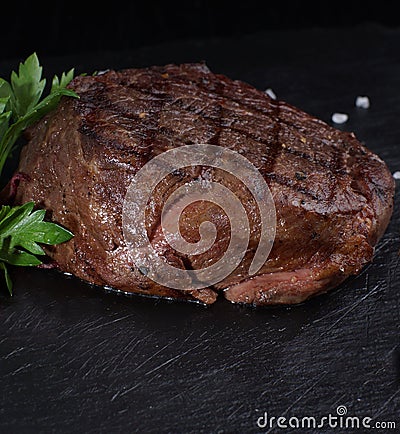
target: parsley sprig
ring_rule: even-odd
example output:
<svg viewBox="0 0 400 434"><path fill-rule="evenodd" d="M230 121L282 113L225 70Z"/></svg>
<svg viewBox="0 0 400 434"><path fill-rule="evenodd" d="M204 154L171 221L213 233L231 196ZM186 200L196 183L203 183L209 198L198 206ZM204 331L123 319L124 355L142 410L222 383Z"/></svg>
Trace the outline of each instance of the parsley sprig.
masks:
<svg viewBox="0 0 400 434"><path fill-rule="evenodd" d="M42 95L47 81L42 78L42 70L36 52L19 65L18 73L13 70L10 81L0 78L0 177L8 157L16 147L16 141L24 130L56 107L62 96L78 97L76 93L66 87L73 78L74 70L62 73L61 77L54 76L49 94L42 99ZM54 223L44 221L45 210L34 210L34 202L29 202L23 205L11 207L3 205L0 210L0 268L4 274L6 285L11 296L12 293L12 284L6 264L21 266L35 266L43 263L41 258L45 253L39 244L55 245L67 241L72 238L73 234L60 226Z"/></svg>

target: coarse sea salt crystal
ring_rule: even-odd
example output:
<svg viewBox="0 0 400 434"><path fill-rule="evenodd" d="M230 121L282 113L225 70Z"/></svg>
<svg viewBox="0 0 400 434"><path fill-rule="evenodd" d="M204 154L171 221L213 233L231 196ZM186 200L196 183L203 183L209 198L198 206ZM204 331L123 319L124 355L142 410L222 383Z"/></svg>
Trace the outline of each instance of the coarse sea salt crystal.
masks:
<svg viewBox="0 0 400 434"><path fill-rule="evenodd" d="M332 121L337 124L342 124L346 122L347 122L348 118L349 118L348 114L344 113L334 113L332 116Z"/></svg>
<svg viewBox="0 0 400 434"><path fill-rule="evenodd" d="M270 88L269 88L265 90L265 93L271 98L275 100L277 99L277 97L274 91Z"/></svg>
<svg viewBox="0 0 400 434"><path fill-rule="evenodd" d="M370 101L368 96L357 96L356 100L355 101L355 106L359 108L368 109L370 106Z"/></svg>
<svg viewBox="0 0 400 434"><path fill-rule="evenodd" d="M97 75L101 75L105 74L110 71L110 69L107 69L103 70L97 71Z"/></svg>
<svg viewBox="0 0 400 434"><path fill-rule="evenodd" d="M399 180L400 178L400 171L395 171L397 172L394 172L392 176L393 176L394 179Z"/></svg>

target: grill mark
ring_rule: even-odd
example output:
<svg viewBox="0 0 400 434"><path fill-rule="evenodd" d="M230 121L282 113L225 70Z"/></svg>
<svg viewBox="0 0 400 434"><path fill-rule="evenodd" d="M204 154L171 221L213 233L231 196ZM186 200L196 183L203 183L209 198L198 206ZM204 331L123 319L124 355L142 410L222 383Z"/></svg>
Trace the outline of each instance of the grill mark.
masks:
<svg viewBox="0 0 400 434"><path fill-rule="evenodd" d="M159 129L160 121L160 117L165 105L170 98L168 95L163 96L163 97L159 99L161 103L159 109L155 112L156 116L156 117L153 121L157 127L152 130L150 130L150 133L144 140L146 147L146 149L149 149L149 153L145 156L149 161L154 154L154 150L151 146L151 145L154 141L157 135Z"/></svg>
<svg viewBox="0 0 400 434"><path fill-rule="evenodd" d="M245 99L239 99L234 96L234 93L218 94L214 92L211 92L200 83L198 87L202 90L202 92L206 97L210 97L212 93L212 95L217 98L221 98L225 100L230 100L236 102L240 106L252 111L258 114L263 118L265 116L271 117L271 113L263 107L259 107L251 104L246 103ZM284 124L294 129L300 133L302 132L301 128L293 123L286 120L282 118L278 117L279 121ZM266 98L262 103L267 103L272 108L281 103L278 101L272 101L266 97ZM327 124L317 119L311 118L311 119L327 127ZM248 85L247 84L240 82L240 85L244 85L246 89ZM251 99L255 100L254 98L251 94ZM254 93L254 89L250 89L253 93ZM238 86L240 89L241 91L241 86ZM241 96L246 97L245 94ZM288 107L285 103L283 104ZM258 97L260 95L255 95ZM220 82L220 80L217 81Z"/></svg>
<svg viewBox="0 0 400 434"><path fill-rule="evenodd" d="M280 157L284 148L281 146L279 146L279 138L281 130L281 125L279 122L275 122L273 128L273 133L274 141L273 145L270 149L270 161L265 170L270 173L274 172L277 159ZM274 113L279 119L279 114L280 108L278 103L275 107Z"/></svg>
<svg viewBox="0 0 400 434"><path fill-rule="evenodd" d="M278 123L272 116L271 112L259 109L251 105L247 104L243 101L235 98L229 95L223 96L223 93L219 94L214 91L210 90L210 88L206 88L198 86L196 89L200 100L203 100L203 98L212 98L217 104L222 102L231 101L235 102L240 106L238 107L244 108L253 112L252 115L256 117L260 120L264 120L266 116L271 119L274 123ZM134 86L130 86L136 90L136 91L145 95L152 96L155 94L153 90L144 89ZM277 119L283 124L295 130L299 133L301 132L299 127L279 117ZM276 108L276 103L272 103L268 101L271 107ZM234 112L233 108L227 107L223 107L226 109ZM213 82L213 90L217 87L215 82ZM188 82L182 81L183 88ZM190 94L189 97L194 98L196 94ZM177 100L173 101L176 105ZM183 96L187 98L187 94ZM326 146L330 149L329 145ZM220 84L220 81L216 82ZM278 112L280 112L280 106Z"/></svg>
<svg viewBox="0 0 400 434"><path fill-rule="evenodd" d="M205 96L209 97L213 95L215 99L221 99L235 101L240 107L244 107L258 114L258 115L271 117L271 113L262 105L267 102L271 108L272 107L279 104L278 118L281 123L292 128L298 133L303 134L303 128L305 127L295 125L294 122L288 121L280 117L279 114L285 110L298 116L297 109L288 104L277 101L272 101L268 99L261 99L258 91L246 83L236 80L231 83L236 84L241 92L244 87L248 92L249 96L243 95L243 97L253 100L260 100L261 105L259 106L248 104L243 100L235 98L236 92L231 92L218 94L215 92L210 92L210 86L206 87L204 85L204 80L198 80L199 85L198 87ZM321 143L333 152L333 158L335 158L337 170L343 170L338 168L340 154L345 147L341 140L331 142L328 144L324 141L321 140ZM212 85L215 90L215 83L221 84L221 82L226 82L226 78L222 75L216 74L208 79L208 83ZM325 130L333 132L331 127L320 119L309 117L312 122L325 127ZM354 154L361 155L366 155L362 148L357 148ZM223 86L219 86L219 88L226 88ZM347 174L347 172L342 172L342 174ZM201 71L199 71L201 76Z"/></svg>
<svg viewBox="0 0 400 434"><path fill-rule="evenodd" d="M116 149L122 152L126 152L130 155L133 155L138 158L146 161L150 160L153 153L151 146L157 133L161 113L167 101L171 98L167 95L163 98L152 98L152 116L149 116L146 125L146 133L141 137L144 147L137 149L115 141L114 137L110 137L106 134L102 134L96 131L96 122L87 121L87 117L94 112L91 111L84 116L82 123L78 130L82 134L94 139L99 142L103 142L111 149ZM128 121L127 125L117 123L119 129L129 132L134 130L136 133L140 130L137 125L138 120L137 115L126 110L124 110L124 106L117 105L109 98L107 94L101 94L99 98L94 97L96 102L101 102L102 111L116 115L121 119ZM134 126L130 129L128 125L132 125L132 121L136 121ZM111 122L108 120L104 123Z"/></svg>
<svg viewBox="0 0 400 434"><path fill-rule="evenodd" d="M339 166L340 163L338 158L339 150L333 153L332 157L334 158L335 163L330 162L311 155L303 151L296 150L290 147L279 147L278 140L279 134L282 128L282 124L299 132L299 127L280 118L280 106L279 102L269 104L273 107L273 114L264 110L260 110L237 99L230 98L241 106L256 112L259 115L258 120L264 120L266 116L271 120L274 126L273 134L275 137L275 144L265 140L250 132L244 131L238 128L225 126L225 128L229 129L255 141L268 146L272 160L271 167L274 167L277 160L282 153L289 153L298 157L306 160L313 164L328 170L333 174L348 175L345 169ZM200 114L188 106L183 105L180 100L176 100L172 103L187 112L199 116ZM222 130L215 120L209 116L202 114L201 118L210 121L215 127L220 129L218 136L219 137ZM207 97L214 95L214 99L218 104L217 100L227 100L223 97L220 94L213 92L206 94L202 92ZM150 90L146 90L135 87L135 90L146 95L154 95ZM227 110L234 112L232 108L223 107ZM326 145L330 151L333 151L332 146ZM276 119L280 120L277 123Z"/></svg>
<svg viewBox="0 0 400 434"><path fill-rule="evenodd" d="M217 107L218 115L218 121L219 122L215 121L213 123L216 129L215 135L209 140L210 143L214 145L219 146L219 142L222 130L223 109L221 105L217 103L217 105L212 107ZM207 118L207 116L202 116L203 118ZM203 111L202 109L200 113Z"/></svg>
<svg viewBox="0 0 400 434"><path fill-rule="evenodd" d="M265 176L271 176L268 172L273 172L277 160L282 153L289 153L299 158L304 159L313 164L325 168L333 174L349 175L344 169L340 169L332 168L328 162L316 158L304 152L296 150L290 147L286 147L278 146L278 140L281 127L279 123L274 123L273 137L274 135L275 146L271 146L270 142L261 138L253 133L244 131L239 128L224 126L226 130L230 130L250 139L268 146L269 150L268 156L272 159L267 162L266 174L263 170ZM87 126L85 132L81 126L80 131L98 140L100 139L111 147L116 147L121 150L130 152L140 159L145 158L147 162L150 158L149 147L139 151L120 145L117 147L115 141L107 137L101 137L91 128ZM275 178L276 182L286 186L291 187L296 191L300 192L316 200L320 200L315 195L308 190L301 187L295 187L289 178L279 176ZM151 133L151 136L142 138L149 145L150 145L160 131L165 135L169 137L174 137L174 133L166 127L161 128L147 128L146 131ZM217 123L217 121L209 116L202 115L201 119L205 119L215 127L217 133L211 138L213 144L219 145L219 138L222 131L221 122ZM104 110L112 113L121 114L119 107L110 100L110 105ZM181 103L177 101L176 105L183 110L192 114L197 115L194 110L190 110ZM159 124L161 110L157 110L157 124ZM120 129L131 131L124 126L119 124ZM222 120L222 107L219 105L221 113L220 118ZM132 130L137 131L137 126L133 126ZM278 106L276 111L279 112ZM287 182L283 181L284 178Z"/></svg>
<svg viewBox="0 0 400 434"><path fill-rule="evenodd" d="M253 101L260 101L262 106L256 106L252 104L248 104L242 99L235 98L236 92L233 91L226 93L218 91L225 89L226 77L219 74L212 75L208 69L191 68L190 73L190 82L195 84L196 93L202 97L225 101L235 101L240 107L244 107L256 114L261 115L261 120L265 116L271 116L271 113L266 110L262 105L267 102L270 107L279 103L279 113L285 110L293 113L297 116L296 108L284 103L281 105L279 102L268 99L262 99L263 94L246 83L236 80L228 83L229 87L236 86L241 94L244 88L246 92L242 96ZM151 91L136 86L140 83L131 83L128 85L140 93L151 96L163 94L170 96L170 94L161 89L153 89L157 83L165 84L159 78L160 71L155 68L148 72L151 76L148 82L152 83ZM188 85L188 71L183 72L178 68L172 65L160 72L168 72L174 79L174 83L187 89ZM304 126L299 126L278 116L280 122L292 128L297 132L303 134ZM344 148L342 140L330 142L328 145L324 140L320 142L331 151L339 145ZM309 120L319 125L332 132L332 128L324 122L316 118L310 117ZM366 153L361 149L357 149L356 153L364 155ZM339 154L339 149L335 153L336 161Z"/></svg>
<svg viewBox="0 0 400 434"><path fill-rule="evenodd" d="M308 189L303 186L297 184L290 178L280 175L276 173L268 173L263 172L264 176L280 185L290 188L297 192L301 193L310 198L318 202L322 199L316 195ZM162 133L169 136L173 136L173 132L166 127L162 127ZM143 153L138 153L129 147L129 150L139 158L144 158ZM218 137L222 128L219 129L213 138ZM153 141L157 134L157 130L154 130ZM270 168L276 163L273 161L269 165ZM97 135L93 131L93 136ZM115 142L110 141L110 145ZM188 144L187 142L183 142L181 143ZM279 147L274 148L279 150ZM273 170L269 171L273 172Z"/></svg>
<svg viewBox="0 0 400 434"><path fill-rule="evenodd" d="M282 149L279 155L283 152L288 152L301 158L306 159L314 164L319 165L329 170L335 174L348 174L344 169L339 167L339 149L333 148L332 146L326 145L328 149L332 152L332 157L336 163L333 164L324 160L319 159L308 154L303 151L295 150L289 147ZM258 114L269 117L274 123L274 129L277 124L281 125L283 124L299 133L301 132L300 128L293 123L285 120L280 117L280 103L279 101L269 104L275 108L274 115L280 121L276 122L273 117L270 113L263 109L259 109L251 105L246 104L241 102L235 98L231 99L245 107L250 109ZM277 146L278 144L276 140ZM326 144L322 142L324 145Z"/></svg>
<svg viewBox="0 0 400 434"><path fill-rule="evenodd" d="M272 114L255 108L252 106L232 98L233 101L239 102L241 106L249 108L259 114L263 115L257 118L262 120L266 117L273 121L273 133L274 139L272 143L252 133L236 127L222 125L222 106L217 103L220 110L219 122L207 115L201 115L201 119L206 120L213 125L216 130L215 136L210 139L210 143L215 144L219 144L219 138L223 127L229 131L230 130L264 145L268 146L270 160L266 170L272 172L279 157L283 153L288 153L302 159L306 160L312 164L322 167L335 175L339 174L344 176L348 175L345 169L338 167L339 163L337 156L334 163L319 158L311 155L303 151L297 150L289 146L284 147L280 146L278 142L282 124L286 125L298 131L296 126L285 121L280 118L280 107L279 103L273 104L274 110ZM159 92L155 100L162 102L158 109L151 112L157 114L156 125L159 125L160 115L162 110L167 102L173 101L168 94ZM106 111L109 111L131 121L133 116L127 117L127 112L123 110L123 107L118 106L108 98ZM200 117L199 112L189 106L185 105L178 100L175 100L174 104L186 112ZM148 124L146 131L151 133L142 139L150 145L157 133L157 129L154 125L152 129ZM150 91L138 88L133 85L130 85L138 92L145 95L151 95L153 99L155 94ZM92 129L87 125L82 128L81 132L87 135L95 135ZM214 92L215 100L224 100L219 94ZM123 125L118 126L127 131L131 130ZM136 155L140 157L140 152L131 151ZM233 109L224 107L225 109L235 113ZM106 140L111 146L113 140ZM274 122L274 117L282 122ZM137 131L136 125L132 129ZM328 148L332 151L332 147Z"/></svg>
<svg viewBox="0 0 400 434"><path fill-rule="evenodd" d="M264 176L268 178L270 180L277 183L278 184L292 189L297 192L304 194L304 195L309 197L317 202L321 201L322 199L318 196L305 187L298 184L293 180L292 179L276 173L265 173Z"/></svg>
<svg viewBox="0 0 400 434"><path fill-rule="evenodd" d="M88 125L84 124L78 128L79 133L83 134L90 139L92 139L97 142L102 143L109 149L115 149L130 156L134 156L140 159L146 159L150 153L149 151L149 147L143 148L135 148L131 146L127 146L121 143L116 141L115 139L111 138L106 135L101 135Z"/></svg>
<svg viewBox="0 0 400 434"><path fill-rule="evenodd" d="M332 167L331 163L327 161L319 159L319 158L311 155L305 152L294 149L289 146L284 147L284 152L291 154L304 159L312 163L328 169L332 174L348 175L347 171L345 169L337 167L338 166L337 157L336 159L336 163L334 163L334 167Z"/></svg>
<svg viewBox="0 0 400 434"><path fill-rule="evenodd" d="M242 135L246 138L248 138L265 145L269 148L269 152L268 156L271 156L271 161L269 164L269 171L272 172L278 158L283 153L288 153L302 159L306 160L314 165L322 167L330 172L334 175L340 174L341 175L348 175L345 169L337 167L337 163L332 166L330 162L320 159L303 151L296 150L288 146L284 147L279 145L279 135L282 128L280 122L274 122L273 136L274 136L273 143L260 137L252 132L245 131L239 128L225 125L221 125L227 129ZM215 128L222 130L221 128L214 119L206 115L202 115L202 119L206 119L215 126ZM182 109L192 114L196 115L196 113L188 107L184 106L178 102L177 105ZM276 108L276 112L279 113L279 107L277 104Z"/></svg>

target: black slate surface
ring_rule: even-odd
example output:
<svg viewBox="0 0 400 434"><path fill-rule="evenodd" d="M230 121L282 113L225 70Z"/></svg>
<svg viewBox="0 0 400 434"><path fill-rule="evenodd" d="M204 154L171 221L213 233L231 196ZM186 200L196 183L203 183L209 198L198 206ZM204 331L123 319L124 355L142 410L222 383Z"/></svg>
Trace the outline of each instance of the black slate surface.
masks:
<svg viewBox="0 0 400 434"><path fill-rule="evenodd" d="M337 406L346 406L348 416L372 417L371 426L378 422L396 422L396 429L374 430L380 432L400 432L400 357L399 274L400 224L399 197L396 192L394 214L387 232L377 247L375 261L335 290L298 306L257 309L236 306L222 300L208 308L195 305L115 295L51 271L28 269L13 270L15 293L14 298L0 297L0 432L77 432L103 433L117 432L164 433L357 432L352 429L316 428L302 430L257 428L257 420L267 412L269 416L298 417L336 415ZM279 97L329 122L332 112L345 111L351 118L341 128L355 132L358 138L385 160L392 172L400 169L400 30L369 26L352 29L306 30L299 32L275 32L250 36L242 39L191 41L141 49L134 52L99 52L86 55L41 59L49 75L75 65L78 72L179 62L205 60L212 70L247 81L261 89L271 87ZM354 108L355 96L368 94L372 102L369 110ZM7 76L14 64L2 62L0 66L0 76Z"/></svg>

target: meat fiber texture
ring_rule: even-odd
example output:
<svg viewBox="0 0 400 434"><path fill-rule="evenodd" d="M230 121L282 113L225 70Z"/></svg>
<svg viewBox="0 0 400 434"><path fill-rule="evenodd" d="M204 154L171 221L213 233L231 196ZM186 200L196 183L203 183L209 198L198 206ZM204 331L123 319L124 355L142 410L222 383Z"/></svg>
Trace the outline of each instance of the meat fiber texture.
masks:
<svg viewBox="0 0 400 434"><path fill-rule="evenodd" d="M57 109L29 130L29 141L22 151L18 172L22 173L15 203L31 201L48 210L48 218L71 230L75 237L67 243L46 248L47 254L58 263L61 269L91 283L127 292L196 301L211 305L220 294L232 302L259 305L299 303L313 295L327 291L361 270L373 257L374 247L388 225L393 205L394 181L385 163L360 143L352 133L343 132L284 102L271 99L268 95L243 82L212 73L204 64L181 64L112 71L96 76L79 76L69 85L81 98L63 98ZM196 143L206 143L229 148L242 154L257 168L267 182L275 202L277 222L276 237L268 259L255 276L249 276L248 271L257 243L260 222L254 200L243 201L252 228L247 253L238 268L219 283L207 288L178 290L160 285L147 278L132 261L123 235L122 222L123 203L129 184L139 169L154 157L172 148ZM216 224L218 239L208 251L192 257L175 252L163 239L159 216L163 201L173 189L192 180L207 177L223 184L242 197L247 193L233 176L215 168L193 167L172 174L158 187L150 203L146 228L150 238L165 260L177 267L197 270L219 259L229 243L230 231L229 221L216 205L206 202L198 202L187 207L181 217L182 233L190 243L197 241L199 224L207 220Z"/></svg>

